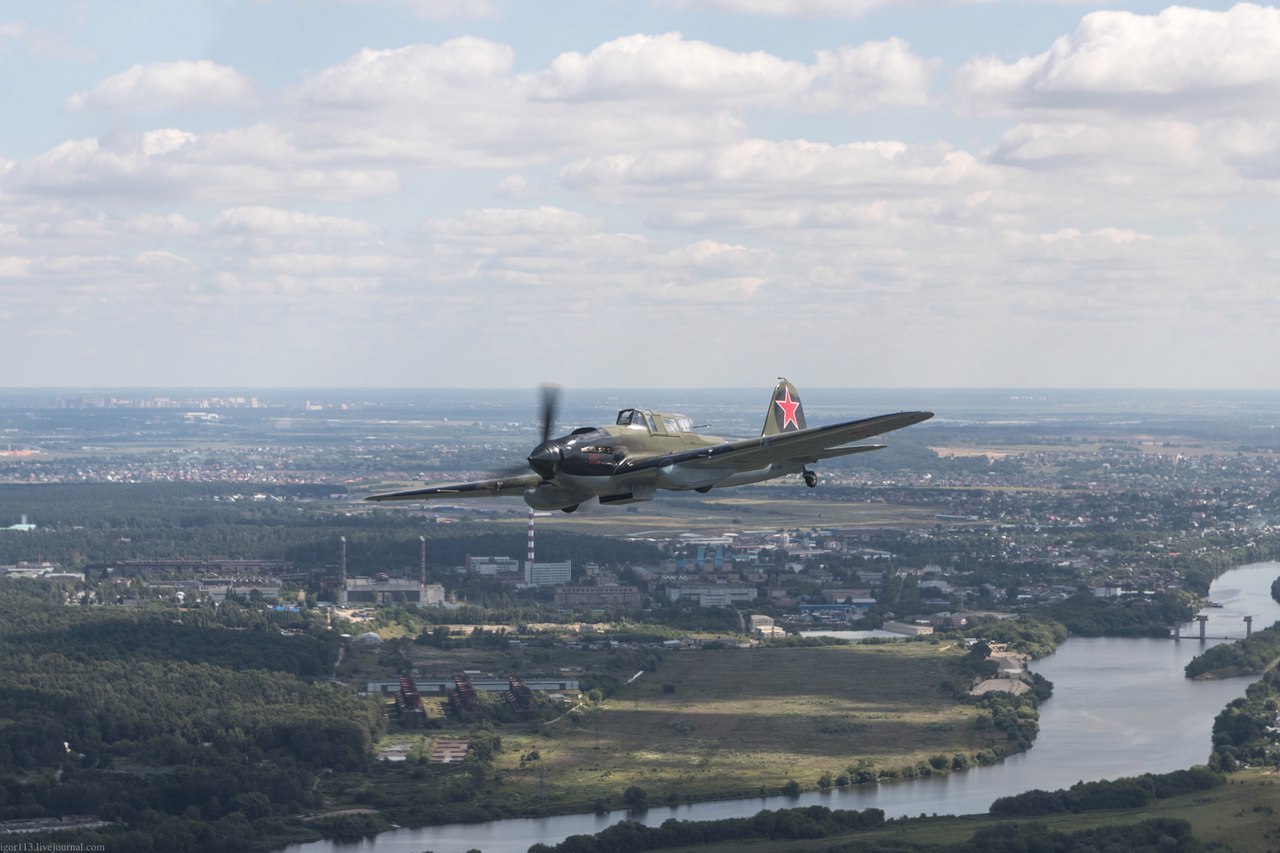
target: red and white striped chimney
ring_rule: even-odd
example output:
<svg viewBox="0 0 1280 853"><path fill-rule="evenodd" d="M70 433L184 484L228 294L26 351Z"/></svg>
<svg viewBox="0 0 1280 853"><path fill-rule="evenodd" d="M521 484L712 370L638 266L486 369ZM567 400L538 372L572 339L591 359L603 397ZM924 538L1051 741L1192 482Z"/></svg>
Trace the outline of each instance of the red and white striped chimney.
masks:
<svg viewBox="0 0 1280 853"><path fill-rule="evenodd" d="M527 565L531 568L535 561L534 517L534 511L530 507L528 518L528 536Z"/></svg>

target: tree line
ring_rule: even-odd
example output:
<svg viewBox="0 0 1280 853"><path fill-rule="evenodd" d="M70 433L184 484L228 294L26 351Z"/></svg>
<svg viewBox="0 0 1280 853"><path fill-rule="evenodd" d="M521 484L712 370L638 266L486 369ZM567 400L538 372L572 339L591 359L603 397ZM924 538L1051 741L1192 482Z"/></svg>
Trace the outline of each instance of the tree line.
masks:
<svg viewBox="0 0 1280 853"><path fill-rule="evenodd" d="M1068 789L1049 791L1038 789L996 799L989 809L990 814L1003 817L1023 817L1102 810L1138 808L1148 805L1151 801L1214 788L1225 783L1225 776L1204 766L1162 774L1144 774L1140 776L1090 782L1079 782Z"/></svg>
<svg viewBox="0 0 1280 853"><path fill-rule="evenodd" d="M76 838L130 850L240 850L265 837L293 838L297 833L287 816L320 805L312 785L323 772L364 769L370 761L372 743L386 727L381 707L319 678L333 670L338 640L313 636L286 637L267 619L254 628L219 623L243 621L234 606L193 612L171 607L68 607L59 588L40 581L0 580L0 720L0 819L55 817L66 814L95 814L120 826Z"/></svg>
<svg viewBox="0 0 1280 853"><path fill-rule="evenodd" d="M650 827L635 821L622 821L594 835L574 835L557 845L535 844L529 848L529 853L624 853L752 839L817 839L851 831L881 827L884 823L884 813L881 809L851 810L832 810L821 805L802 808L761 811L752 817L699 821L669 819L657 827Z"/></svg>

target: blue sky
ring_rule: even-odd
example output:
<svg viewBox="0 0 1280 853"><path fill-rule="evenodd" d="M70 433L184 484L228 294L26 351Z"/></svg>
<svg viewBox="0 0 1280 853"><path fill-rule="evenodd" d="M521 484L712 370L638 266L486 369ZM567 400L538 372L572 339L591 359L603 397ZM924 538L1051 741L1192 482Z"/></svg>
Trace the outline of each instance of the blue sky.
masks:
<svg viewBox="0 0 1280 853"><path fill-rule="evenodd" d="M6 2L0 14L0 351L11 386L530 386L542 380L587 387L764 387L784 373L803 387L1279 387L1277 192L1280 186L1280 10L1270 6L839 0L630 0L626 1L386 0L60 3Z"/></svg>

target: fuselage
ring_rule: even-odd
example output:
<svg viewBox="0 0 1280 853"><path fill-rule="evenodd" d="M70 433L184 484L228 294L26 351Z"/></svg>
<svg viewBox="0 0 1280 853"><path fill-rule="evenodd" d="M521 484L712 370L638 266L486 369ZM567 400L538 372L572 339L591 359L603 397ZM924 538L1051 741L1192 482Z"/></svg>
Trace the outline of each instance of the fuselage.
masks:
<svg viewBox="0 0 1280 853"><path fill-rule="evenodd" d="M793 472L774 471L775 465L749 472L700 467L654 464L663 458L677 453L725 444L726 439L694 433L691 419L684 415L639 409L620 410L614 425L582 428L560 438L550 440L534 450L529 459L532 468L542 474L545 482L525 492L525 501L537 509L563 508L594 496L610 504L652 499L656 490L706 490L715 486L747 484Z"/></svg>

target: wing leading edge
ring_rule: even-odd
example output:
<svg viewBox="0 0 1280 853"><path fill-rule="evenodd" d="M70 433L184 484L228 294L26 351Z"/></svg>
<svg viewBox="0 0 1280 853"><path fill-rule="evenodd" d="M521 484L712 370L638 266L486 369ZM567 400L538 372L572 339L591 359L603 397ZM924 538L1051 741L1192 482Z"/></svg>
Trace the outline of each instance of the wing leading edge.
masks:
<svg viewBox="0 0 1280 853"><path fill-rule="evenodd" d="M919 423L933 417L933 412L902 412L893 414L728 442L710 447L673 454L641 462L637 467L660 467L677 464L693 467L726 468L742 471L752 470L779 462L799 462L810 464L822 459L879 449L884 445L847 447L843 445Z"/></svg>
<svg viewBox="0 0 1280 853"><path fill-rule="evenodd" d="M535 487L543 481L537 474L527 474L472 482L443 484L412 489L384 493L367 496L365 500L378 502L406 500L422 500L479 497L495 497L522 496L527 489Z"/></svg>

